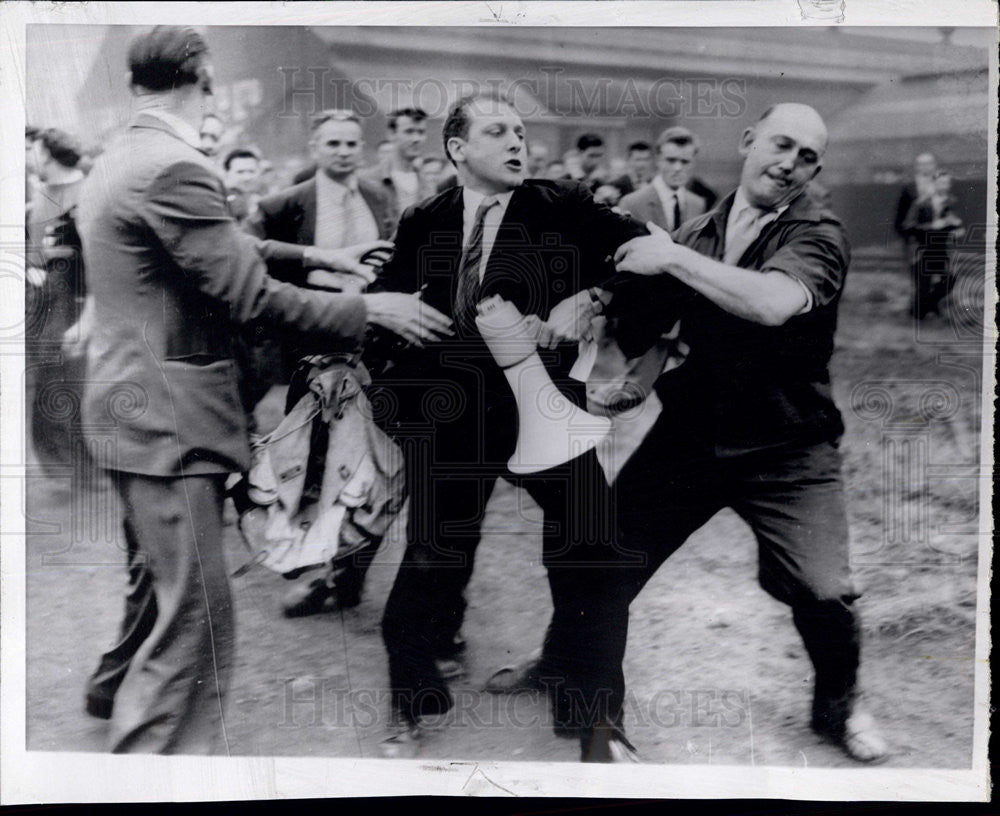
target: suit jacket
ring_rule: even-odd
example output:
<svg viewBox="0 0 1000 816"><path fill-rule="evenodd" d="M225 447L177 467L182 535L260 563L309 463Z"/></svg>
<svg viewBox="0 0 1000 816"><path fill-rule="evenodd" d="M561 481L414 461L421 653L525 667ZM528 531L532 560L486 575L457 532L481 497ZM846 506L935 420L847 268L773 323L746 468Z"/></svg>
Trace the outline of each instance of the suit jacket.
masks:
<svg viewBox="0 0 1000 816"><path fill-rule="evenodd" d="M210 161L157 118L140 115L97 161L81 192L78 221L87 267L88 292L93 302L94 318L87 349L88 375L82 409L84 424L114 435L113 458L106 467L153 476L177 476L238 471L250 465L245 413L239 401L233 350L234 325L261 319L328 342L334 336L355 344L363 334L367 314L361 298L307 291L267 276L260 243L240 230L227 212L225 187Z"/></svg>
<svg viewBox="0 0 1000 816"><path fill-rule="evenodd" d="M616 277L609 258L622 243L646 232L641 224L594 201L584 186L574 182L527 180L515 190L498 231L481 281L481 298L498 294L524 312L546 320L555 304L587 287L603 284L614 287L626 284ZM369 355L390 357L395 365L381 376L376 373L376 386L387 387L393 395L385 401L373 396L372 404L389 406L378 418L393 435L416 433L432 439L436 451L430 462L504 463L513 451L517 429L516 403L506 379L479 335L457 336L422 348L369 348ZM404 213L397 232L395 254L382 270L378 284L389 291L420 292L423 300L453 318L458 275L463 249L463 187L445 191ZM582 385L568 380L568 372L576 356L577 344L569 343L555 351L539 352L555 384L582 405ZM371 361L375 372L385 369L379 360Z"/></svg>
<svg viewBox="0 0 1000 816"><path fill-rule="evenodd" d="M652 183L643 188L623 197L618 207L644 223L651 221L663 229L670 230L669 219L663 208L660 198ZM681 188L677 191L681 214L681 223L704 213L707 208L705 199L685 188ZM674 225L675 229L681 225Z"/></svg>
<svg viewBox="0 0 1000 816"><path fill-rule="evenodd" d="M311 247L315 242L315 235L317 204L316 180L314 176L306 181L262 199L258 203L257 211L246 223L246 230L262 239L268 239ZM358 177L358 190L374 216L380 238L388 239L395 228L397 217L394 199L383 187ZM278 259L269 262L269 273L276 278L298 284L304 284L307 270L299 263Z"/></svg>

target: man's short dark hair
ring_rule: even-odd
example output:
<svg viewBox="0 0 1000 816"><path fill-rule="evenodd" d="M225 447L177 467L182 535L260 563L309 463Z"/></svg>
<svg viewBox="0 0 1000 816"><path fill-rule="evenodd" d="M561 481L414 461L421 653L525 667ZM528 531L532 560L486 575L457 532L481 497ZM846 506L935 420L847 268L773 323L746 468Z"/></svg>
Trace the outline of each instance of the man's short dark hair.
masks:
<svg viewBox="0 0 1000 816"><path fill-rule="evenodd" d="M450 109L442 131L442 138L444 146L445 154L450 162L457 166L448 149L448 141L452 138L468 139L470 120L468 109L473 102L480 100L485 100L513 107L509 99L502 95L489 91L481 91L463 97L457 100Z"/></svg>
<svg viewBox="0 0 1000 816"><path fill-rule="evenodd" d="M651 151L651 147L646 141L636 141L627 146L627 155L631 156L633 153L640 152L647 152Z"/></svg>
<svg viewBox="0 0 1000 816"><path fill-rule="evenodd" d="M226 156L223 162L223 166L224 170L229 171L232 161L242 158L250 158L260 162L260 156L252 150L245 148L236 148L229 152Z"/></svg>
<svg viewBox="0 0 1000 816"><path fill-rule="evenodd" d="M147 33L140 35L131 43L128 54L128 62L132 83L149 91L162 92L204 81L203 67L208 53L208 46L202 36L191 27L179 26L157 26Z"/></svg>
<svg viewBox="0 0 1000 816"><path fill-rule="evenodd" d="M77 139L64 131L52 127L39 133L37 137L54 160L66 168L75 168L83 155L82 147Z"/></svg>
<svg viewBox="0 0 1000 816"><path fill-rule="evenodd" d="M577 149L582 152L591 147L600 147L604 145L604 141L599 135L592 133L585 133L578 138L577 143Z"/></svg>
<svg viewBox="0 0 1000 816"><path fill-rule="evenodd" d="M658 150L667 144L673 144L681 147L694 146L696 153L700 145L696 135L686 128L679 126L674 126L664 130L660 135L657 141L657 146Z"/></svg>
<svg viewBox="0 0 1000 816"><path fill-rule="evenodd" d="M388 115L387 128L395 132L398 119L405 117L410 119L417 123L424 121L428 118L427 113L423 110L419 108L404 108L391 111Z"/></svg>
<svg viewBox="0 0 1000 816"><path fill-rule="evenodd" d="M310 121L310 128L313 133L317 130L324 124L330 121L342 121L351 122L360 125L360 120L356 113L348 109L327 109L313 115Z"/></svg>

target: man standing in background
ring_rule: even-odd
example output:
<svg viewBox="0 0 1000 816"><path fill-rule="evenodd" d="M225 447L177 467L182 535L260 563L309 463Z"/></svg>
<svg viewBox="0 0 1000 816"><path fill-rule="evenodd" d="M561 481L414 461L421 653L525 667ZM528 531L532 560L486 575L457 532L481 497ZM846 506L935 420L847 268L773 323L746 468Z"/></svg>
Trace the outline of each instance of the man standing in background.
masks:
<svg viewBox="0 0 1000 816"><path fill-rule="evenodd" d="M383 246L378 241L389 237L395 228L396 213L390 192L384 186L356 174L364 149L360 120L350 111L328 110L313 117L309 149L318 169L312 178L259 201L256 212L248 223L248 230L260 238L336 250L357 245ZM282 603L285 616L294 617L314 614L328 609L344 609L359 605L370 553L359 551L352 562L315 579L308 575L285 593ZM253 374L270 383L287 382L297 362L306 353L296 343L278 343L282 348L274 349L269 338L262 336L251 344L250 359L257 361L269 359L275 370ZM357 292L367 284L368 280L323 270L306 271L301 265L271 263L268 268L275 277L295 283L338 289L353 288ZM272 349L270 356L266 350L268 344Z"/></svg>
<svg viewBox="0 0 1000 816"><path fill-rule="evenodd" d="M611 183L619 189L622 197L626 196L643 188L649 183L654 173L652 150L647 142L639 141L629 145L627 149L627 172L616 179Z"/></svg>
<svg viewBox="0 0 1000 816"><path fill-rule="evenodd" d="M382 161L375 167L362 173L363 179L382 185L393 197L397 218L409 207L436 193L436 188L429 188L423 184L417 170L417 163L422 154L427 134L426 113L418 108L404 108L392 111L388 116L387 135L393 149L388 158Z"/></svg>
<svg viewBox="0 0 1000 816"><path fill-rule="evenodd" d="M652 222L666 231L674 231L687 220L706 212L706 201L686 187L693 174L698 147L695 135L685 128L677 126L669 128L662 133L657 142L659 171L650 184L642 189L625 196L619 204L622 209L644 223Z"/></svg>

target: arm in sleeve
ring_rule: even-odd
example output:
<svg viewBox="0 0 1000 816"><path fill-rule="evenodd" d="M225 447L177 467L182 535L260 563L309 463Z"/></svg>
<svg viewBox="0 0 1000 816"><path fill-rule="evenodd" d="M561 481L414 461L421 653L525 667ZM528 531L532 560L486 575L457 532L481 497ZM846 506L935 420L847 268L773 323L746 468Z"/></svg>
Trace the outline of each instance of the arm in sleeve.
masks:
<svg viewBox="0 0 1000 816"><path fill-rule="evenodd" d="M147 223L189 284L213 299L228 305L231 319L238 324L245 324L258 319L285 326L302 334L356 340L362 337L366 321L366 310L361 297L306 290L269 277L258 247L258 240L241 231L229 216L221 187L210 171L195 162L175 164L161 172L145 192L144 201Z"/></svg>
<svg viewBox="0 0 1000 816"><path fill-rule="evenodd" d="M841 293L850 259L850 248L842 227L838 224L830 222L805 224L793 234L789 241L779 248L772 257L762 264L761 272L779 271L788 275L800 283L810 294L813 307L826 306Z"/></svg>

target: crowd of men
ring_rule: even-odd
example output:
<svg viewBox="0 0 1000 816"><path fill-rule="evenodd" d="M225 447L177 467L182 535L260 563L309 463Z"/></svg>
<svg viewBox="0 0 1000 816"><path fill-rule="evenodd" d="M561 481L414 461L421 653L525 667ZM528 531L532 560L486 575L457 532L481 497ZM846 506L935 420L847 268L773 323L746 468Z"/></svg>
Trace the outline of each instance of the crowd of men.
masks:
<svg viewBox="0 0 1000 816"><path fill-rule="evenodd" d="M733 147L744 160L738 187L720 199L695 176L699 139L683 126L668 127L653 145L636 141L613 172L597 134L583 134L572 152L557 159L528 133L516 110L500 96L476 93L455 102L444 125L442 156L426 156L427 116L415 107L392 112L376 165L365 167L361 122L351 110L329 110L314 116L307 148L312 162L286 187L255 148L235 147L220 155L226 125L211 112L213 67L205 38L190 28L161 26L134 39L128 56L135 115L125 135L109 144L85 181L74 140L54 131L29 134L31 166L41 180L30 210L28 282L49 314L28 349L60 343L71 326L85 348L84 421L104 420L122 383L142 388L145 411L119 414L114 484L122 497L131 582L118 638L87 685L87 712L111 720L109 748L116 752L212 753L220 750L234 656L234 618L222 543L226 479L249 468L253 409L270 387L286 383L301 357L340 350L359 351L396 410L380 424L403 451L409 507L406 549L382 619L392 695L386 754L403 756L419 747L422 720L454 705L448 683L464 674L462 622L486 505L498 477L523 488L546 514L543 553L554 611L535 651L493 676L492 691L546 690L557 734L579 740L582 761L609 762L635 758L622 721L629 605L664 561L719 510L730 506L750 525L759 544L762 588L788 606L815 670L811 727L860 762L880 761L888 750L857 689L860 637L838 446L845 427L831 397L829 359L850 250L841 222L807 189L821 169L828 139L824 121L812 107L787 102L766 110ZM610 474L594 449L537 468L510 469L523 417L504 370L524 359L498 359L479 322L497 297L515 308L561 398L586 408L590 373L580 360L598 318L613 330L620 377L651 371L644 396L662 403L660 414L619 471ZM359 604L368 558L304 574L282 600L291 618ZM459 393L454 411L431 410L425 392L439 384ZM50 421L32 429L37 455L61 433ZM57 246L73 247L78 260L59 267ZM79 277L52 290L58 270ZM414 427L425 429L418 446L406 437Z"/></svg>

